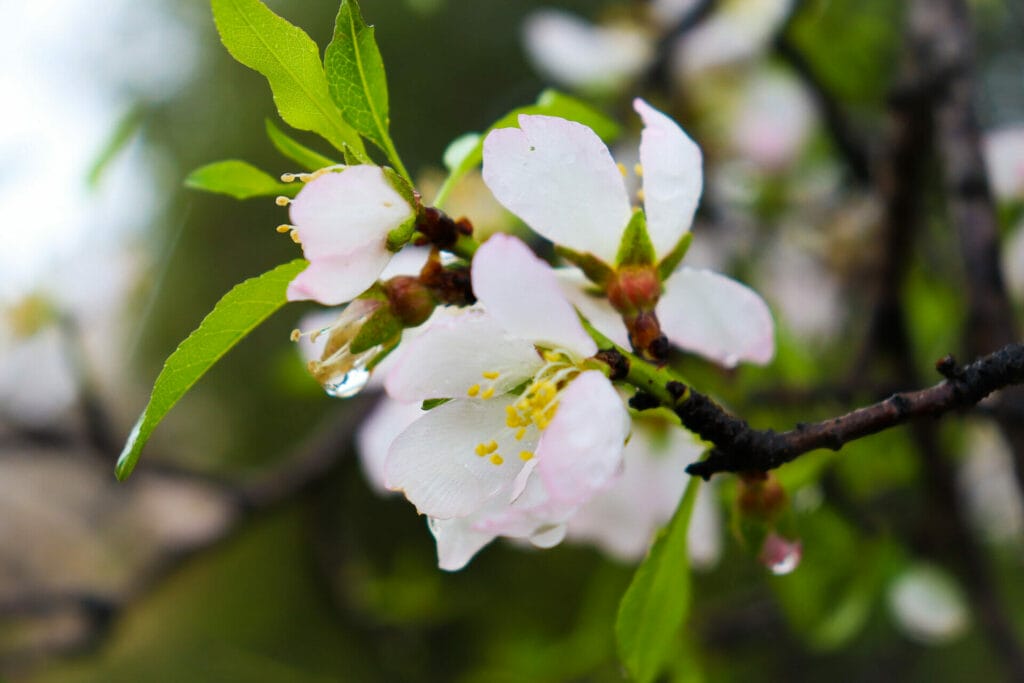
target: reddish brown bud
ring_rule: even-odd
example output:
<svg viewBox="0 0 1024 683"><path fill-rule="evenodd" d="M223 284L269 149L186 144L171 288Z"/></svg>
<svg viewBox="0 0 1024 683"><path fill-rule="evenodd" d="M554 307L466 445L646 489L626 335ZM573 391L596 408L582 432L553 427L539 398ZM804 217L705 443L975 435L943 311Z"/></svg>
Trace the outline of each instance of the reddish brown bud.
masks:
<svg viewBox="0 0 1024 683"><path fill-rule="evenodd" d="M416 277L406 276L397 276L382 284L392 311L405 327L412 327L420 325L428 319L436 306L436 302L429 289L420 282Z"/></svg>
<svg viewBox="0 0 1024 683"><path fill-rule="evenodd" d="M737 505L740 513L749 518L768 523L774 522L785 510L788 503L788 497L778 480L772 473L746 473L740 476L737 498Z"/></svg>
<svg viewBox="0 0 1024 683"><path fill-rule="evenodd" d="M607 288L608 299L614 308L624 316L633 316L643 313L653 313L661 293L662 287L655 266L625 266L618 270L608 283Z"/></svg>

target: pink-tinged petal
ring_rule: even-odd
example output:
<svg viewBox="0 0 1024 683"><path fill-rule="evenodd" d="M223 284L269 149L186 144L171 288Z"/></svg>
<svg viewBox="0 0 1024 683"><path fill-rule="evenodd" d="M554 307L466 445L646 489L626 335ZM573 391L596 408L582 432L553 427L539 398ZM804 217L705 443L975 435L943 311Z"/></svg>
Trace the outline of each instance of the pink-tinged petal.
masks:
<svg viewBox="0 0 1024 683"><path fill-rule="evenodd" d="M656 310L663 331L672 343L682 348L702 355L727 367L733 367L742 361L765 365L773 358L775 350L773 319L768 306L757 293L736 281L711 271L682 268L665 281L665 290Z"/></svg>
<svg viewBox="0 0 1024 683"><path fill-rule="evenodd" d="M630 429L630 419L621 398L607 378L598 371L587 371L576 378L559 394L557 411L553 420L541 436L536 453L538 464L537 469L552 500L563 503L578 505L585 502L598 492L611 486L621 469L623 448Z"/></svg>
<svg viewBox="0 0 1024 683"><path fill-rule="evenodd" d="M314 300L324 305L333 306L352 300L365 291L374 283L392 256L383 242L368 244L347 254L322 258L312 261L308 267L292 280L287 289L287 297L289 301Z"/></svg>
<svg viewBox="0 0 1024 683"><path fill-rule="evenodd" d="M594 295L588 291L595 286L577 268L557 268L554 272L565 297L595 328L620 346L629 347L628 333L621 316L610 304L604 294Z"/></svg>
<svg viewBox="0 0 1024 683"><path fill-rule="evenodd" d="M541 544L553 529L564 526L576 511L577 505L553 500L535 468L536 460L532 460L523 467L516 483L520 484L526 474L524 487L515 495L513 500L502 507L493 506L477 515L474 526L477 530L507 537L516 538L537 539ZM552 544L557 544L564 533L564 528Z"/></svg>
<svg viewBox="0 0 1024 683"><path fill-rule="evenodd" d="M386 389L393 398L407 402L435 398L466 398L471 387L478 385L477 395L481 396L486 388L494 386L494 395L501 395L528 379L544 364L531 342L509 336L491 316L478 309L472 309L452 318L439 318L423 333L402 345L396 352L394 365L385 382ZM485 373L499 373L495 380L483 377Z"/></svg>
<svg viewBox="0 0 1024 683"><path fill-rule="evenodd" d="M389 183L379 167L366 165L350 166L341 172L326 173L308 182L290 205L290 216L299 236L305 257L312 262L325 258L343 256L371 242L383 243L388 233L413 216L413 209Z"/></svg>
<svg viewBox="0 0 1024 683"><path fill-rule="evenodd" d="M372 412L359 426L356 433L356 443L361 465L367 479L376 491L382 495L392 493L385 487L385 464L390 447L396 436L425 414L421 409L419 403L404 403L383 397Z"/></svg>
<svg viewBox="0 0 1024 683"><path fill-rule="evenodd" d="M392 259L380 275L380 279L385 280L402 275L414 276L418 275L425 264L430 252L428 247L407 246L392 255Z"/></svg>
<svg viewBox="0 0 1024 683"><path fill-rule="evenodd" d="M640 147L640 161L643 172L644 207L649 235L659 258L664 257L690 229L702 190L703 183L701 151L689 136L669 117L637 98L633 104L644 123Z"/></svg>
<svg viewBox="0 0 1024 683"><path fill-rule="evenodd" d="M428 521L429 527L436 540L439 567L443 570L454 571L462 569L472 558L476 553L492 541L497 536L492 533L480 531L474 528L472 518L441 519L430 517Z"/></svg>
<svg viewBox="0 0 1024 683"><path fill-rule="evenodd" d="M540 344L572 351L582 358L589 357L598 351L596 345L583 328L572 306L562 293L561 288L551 267L539 258L519 239L505 234L496 234L477 250L472 265L472 282L474 293L487 312L511 335Z"/></svg>
<svg viewBox="0 0 1024 683"><path fill-rule="evenodd" d="M631 217L631 208L622 177L606 146L592 130L581 124L554 117L521 115L519 119L520 127L494 130L485 138L483 156L483 179L498 201L537 232L552 241L582 252L589 252L608 262L614 262L623 230Z"/></svg>
<svg viewBox="0 0 1024 683"><path fill-rule="evenodd" d="M492 500L498 499L504 504L523 463L517 455L520 451L532 447L528 440L516 441L512 430L506 427L506 408L512 401L507 397L484 401L453 401L432 409L399 435L392 444L385 465L385 482L389 489L402 491L421 513L444 519L472 515ZM477 453L477 446L492 441L498 446L495 450L482 456ZM494 454L502 457L500 465L491 461Z"/></svg>

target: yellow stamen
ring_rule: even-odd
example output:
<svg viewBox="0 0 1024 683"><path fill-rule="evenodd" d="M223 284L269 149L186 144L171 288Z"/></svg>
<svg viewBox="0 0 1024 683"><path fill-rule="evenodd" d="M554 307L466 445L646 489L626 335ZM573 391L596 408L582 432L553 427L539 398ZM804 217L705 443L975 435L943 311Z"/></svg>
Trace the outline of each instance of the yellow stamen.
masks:
<svg viewBox="0 0 1024 683"><path fill-rule="evenodd" d="M622 163L620 162L616 164L620 172L623 177L627 176L628 172L626 166Z"/></svg>
<svg viewBox="0 0 1024 683"><path fill-rule="evenodd" d="M297 244L301 244L301 242L298 231L294 229L290 231L290 236L293 242Z"/></svg>
<svg viewBox="0 0 1024 683"><path fill-rule="evenodd" d="M294 227L286 223L281 225L277 226L276 231L282 234L290 232Z"/></svg>
<svg viewBox="0 0 1024 683"><path fill-rule="evenodd" d="M644 193L643 189L638 189L636 194L637 196L638 201L643 201L645 196Z"/></svg>
<svg viewBox="0 0 1024 683"><path fill-rule="evenodd" d="M496 441L492 440L485 445L485 453L492 453L498 450L498 445Z"/></svg>
<svg viewBox="0 0 1024 683"><path fill-rule="evenodd" d="M486 400L492 398L495 392L493 385L484 390L481 395L481 398Z"/></svg>
<svg viewBox="0 0 1024 683"><path fill-rule="evenodd" d="M289 205L291 203L291 199L286 196L278 196L275 200L276 205L281 207Z"/></svg>
<svg viewBox="0 0 1024 683"><path fill-rule="evenodd" d="M524 426L518 429L515 435L515 439L517 440L521 440L524 438L526 431L526 427Z"/></svg>
<svg viewBox="0 0 1024 683"><path fill-rule="evenodd" d="M519 456L521 460L525 462L530 460L535 456L532 452L524 450L520 452Z"/></svg>
<svg viewBox="0 0 1024 683"><path fill-rule="evenodd" d="M483 457L483 456L487 455L488 451L486 449L486 445L480 442L475 448L475 453L479 456Z"/></svg>
<svg viewBox="0 0 1024 683"><path fill-rule="evenodd" d="M496 453L496 454L492 455L490 459L491 463L495 465L499 465L503 464L504 460L501 455Z"/></svg>
<svg viewBox="0 0 1024 683"><path fill-rule="evenodd" d="M643 169L641 164L640 163L636 163L634 167L634 173L638 176L642 177L643 173Z"/></svg>
<svg viewBox="0 0 1024 683"><path fill-rule="evenodd" d="M495 371L482 372L483 378L490 380L495 380L500 377L500 373Z"/></svg>
<svg viewBox="0 0 1024 683"><path fill-rule="evenodd" d="M297 342L301 339L302 334L300 330L296 328L297 329L293 329L290 335L290 340L293 342Z"/></svg>
<svg viewBox="0 0 1024 683"><path fill-rule="evenodd" d="M467 395L471 397L475 397L479 394L480 390L480 384L475 384L470 386L467 391Z"/></svg>
<svg viewBox="0 0 1024 683"><path fill-rule="evenodd" d="M296 178L296 174L290 173L285 173L280 176L281 181L285 183L289 183L294 182Z"/></svg>

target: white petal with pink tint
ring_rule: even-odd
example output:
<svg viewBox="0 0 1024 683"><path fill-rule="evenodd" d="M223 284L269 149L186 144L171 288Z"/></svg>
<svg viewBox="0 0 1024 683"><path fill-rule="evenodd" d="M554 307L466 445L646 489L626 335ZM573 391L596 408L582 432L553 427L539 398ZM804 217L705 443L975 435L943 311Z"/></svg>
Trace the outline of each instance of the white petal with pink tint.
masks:
<svg viewBox="0 0 1024 683"><path fill-rule="evenodd" d="M377 166L360 165L349 167L340 172L326 173L308 182L291 203L290 216L300 237L305 257L311 261L348 253L371 242L384 240L389 232L413 216L413 209L387 181L382 170Z"/></svg>
<svg viewBox="0 0 1024 683"><path fill-rule="evenodd" d="M362 468L367 479L376 491L381 494L391 494L385 485L385 464L389 449L395 438L410 425L425 414L418 403L403 403L383 396L370 415L360 423L356 433L356 443Z"/></svg>
<svg viewBox="0 0 1024 683"><path fill-rule="evenodd" d="M540 259L519 239L508 235L496 234L480 247L473 259L472 272L473 291L484 308L508 332L516 337L572 351L582 359L597 352L596 345L583 328L572 306L566 299L551 267Z"/></svg>
<svg viewBox="0 0 1024 683"><path fill-rule="evenodd" d="M427 330L398 349L394 365L384 384L390 396L403 401L419 401L432 398L466 398L469 387L489 383L483 377L484 372L500 374L494 382L495 394L500 395L528 379L544 364L530 341L508 335L492 317L477 309L472 309L452 318L439 318Z"/></svg>
<svg viewBox="0 0 1024 683"><path fill-rule="evenodd" d="M599 491L607 489L620 471L623 447L630 430L630 419L621 398L607 378L598 371L587 371L575 378L559 395L558 409L553 420L541 436L536 453L538 463L537 470L553 500L571 504L581 504Z"/></svg>
<svg viewBox="0 0 1024 683"><path fill-rule="evenodd" d="M554 271L565 298L600 332L622 347L630 347L628 333L620 315L610 304L601 292L593 295L587 291L595 287L577 268L559 268Z"/></svg>
<svg viewBox="0 0 1024 683"><path fill-rule="evenodd" d="M640 147L640 161L643 172L644 207L649 235L659 258L664 257L690 228L702 190L702 157L700 149L674 121L638 97L632 104L644 123Z"/></svg>
<svg viewBox="0 0 1024 683"><path fill-rule="evenodd" d="M290 282L287 289L287 297L289 301L314 300L329 306L337 305L351 300L368 289L376 280L391 258L391 254L387 249L383 240L378 243L370 243L344 254L322 257L310 261L310 265Z"/></svg>
<svg viewBox="0 0 1024 683"><path fill-rule="evenodd" d="M441 519L430 517L428 521L429 527L436 540L439 568L448 571L456 571L462 569L475 554L495 538L496 534L479 530L474 527L474 518Z"/></svg>
<svg viewBox="0 0 1024 683"><path fill-rule="evenodd" d="M512 403L512 397L501 397L488 401L457 400L434 408L399 435L392 444L385 465L385 482L389 489L402 491L421 513L444 519L467 516L476 512L489 501L510 490L523 463L516 455L522 449L533 450L530 438L516 441L511 430L506 427L506 407ZM493 440L498 444L497 452L504 458L503 464L494 465L489 455L481 456L476 453L476 445Z"/></svg>
<svg viewBox="0 0 1024 683"><path fill-rule="evenodd" d="M544 237L578 251L589 252L608 262L614 262L623 230L630 219L631 210L623 179L606 146L589 127L555 117L520 115L520 128L494 129L484 141L483 178L498 201Z"/></svg>
<svg viewBox="0 0 1024 683"><path fill-rule="evenodd" d="M733 367L740 362L768 363L774 355L774 323L769 309L763 299L752 290L736 281L711 271L682 268L674 273L664 284L665 290L656 310L662 329L671 342L682 348L702 355L727 367Z"/></svg>

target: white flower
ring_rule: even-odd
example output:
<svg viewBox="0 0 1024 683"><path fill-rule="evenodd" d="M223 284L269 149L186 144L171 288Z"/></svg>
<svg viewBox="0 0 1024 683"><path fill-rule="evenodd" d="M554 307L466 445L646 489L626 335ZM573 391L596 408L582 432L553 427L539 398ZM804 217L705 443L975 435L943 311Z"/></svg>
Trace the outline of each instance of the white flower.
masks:
<svg viewBox="0 0 1024 683"><path fill-rule="evenodd" d="M553 117L521 115L520 127L493 130L484 141L483 179L499 201L541 235L578 252L588 252L605 262L614 265L623 234L633 212L620 168L615 164L607 147L592 130L580 124ZM656 312L664 333L677 346L699 353L730 367L741 361L766 363L774 356L774 329L771 314L763 300L749 288L711 271L680 268L667 279ZM633 105L645 123L640 145L643 205L649 234L658 262L666 257L690 229L702 188L701 152L694 142L669 118L638 98Z"/></svg>
<svg viewBox="0 0 1024 683"><path fill-rule="evenodd" d="M308 181L290 205L290 216L305 257L311 264L291 282L287 292L289 300L312 299L326 305L336 305L353 299L370 287L382 272L392 256L386 245L388 233L415 218L415 209L390 184L381 168L368 165L347 166L338 172L324 172Z"/></svg>
<svg viewBox="0 0 1024 683"><path fill-rule="evenodd" d="M1014 125L990 131L983 137L983 150L992 189L997 198L1003 200L1015 199L1024 200L1024 125Z"/></svg>
<svg viewBox="0 0 1024 683"><path fill-rule="evenodd" d="M619 89L640 74L654 58L654 44L642 28L632 24L594 25L566 12L549 9L542 9L531 14L526 20L523 30L526 49L537 69L547 77L563 85L579 90L600 93Z"/></svg>
<svg viewBox="0 0 1024 683"><path fill-rule="evenodd" d="M672 56L675 72L686 77L692 77L712 69L734 65L755 59L765 51L791 10L792 0L730 0L722 4L691 31L684 35L677 43Z"/></svg>
<svg viewBox="0 0 1024 683"><path fill-rule="evenodd" d="M451 570L462 568L477 551L497 536L526 538L541 548L561 542L569 518L592 496L610 486L620 469L623 445L629 430L629 415L610 381L600 371L587 369L583 362L598 350L560 290L552 270L516 238L501 234L493 236L473 257L472 286L481 306L450 319L440 320L403 348L385 384L390 395L398 400L453 399L429 411L394 440L384 468L388 488L402 491L429 520L437 541L440 567Z"/></svg>

